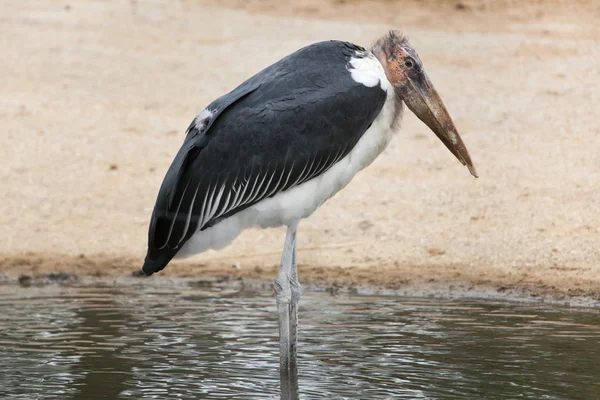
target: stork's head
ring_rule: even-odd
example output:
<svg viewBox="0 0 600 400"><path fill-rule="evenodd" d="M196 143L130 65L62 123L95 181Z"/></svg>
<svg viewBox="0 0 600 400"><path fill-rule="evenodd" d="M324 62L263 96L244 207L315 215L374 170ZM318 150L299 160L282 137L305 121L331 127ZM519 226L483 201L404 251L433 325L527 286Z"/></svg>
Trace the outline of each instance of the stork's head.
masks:
<svg viewBox="0 0 600 400"><path fill-rule="evenodd" d="M439 95L423 69L422 63L417 53L411 46L405 36L396 31L391 31L373 45L371 50L382 64L389 82L394 86L398 99L404 102L413 113L431 129L462 164L467 166L473 176L478 177L466 148L452 120Z"/></svg>

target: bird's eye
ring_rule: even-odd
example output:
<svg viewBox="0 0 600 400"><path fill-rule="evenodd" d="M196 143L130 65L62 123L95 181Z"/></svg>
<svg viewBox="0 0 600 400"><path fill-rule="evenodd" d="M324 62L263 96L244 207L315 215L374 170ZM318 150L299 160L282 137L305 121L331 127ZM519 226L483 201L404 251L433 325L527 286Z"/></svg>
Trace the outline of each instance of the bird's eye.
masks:
<svg viewBox="0 0 600 400"><path fill-rule="evenodd" d="M414 67L414 63L412 59L406 59L404 62L405 67L408 69L412 69Z"/></svg>

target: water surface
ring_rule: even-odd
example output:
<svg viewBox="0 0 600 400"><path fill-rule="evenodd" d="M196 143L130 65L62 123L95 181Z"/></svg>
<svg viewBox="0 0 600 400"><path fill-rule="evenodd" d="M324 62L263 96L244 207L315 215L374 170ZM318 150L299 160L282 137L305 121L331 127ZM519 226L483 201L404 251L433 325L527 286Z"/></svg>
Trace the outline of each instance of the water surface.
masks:
<svg viewBox="0 0 600 400"><path fill-rule="evenodd" d="M147 286L142 279L139 285L82 286L30 288L0 287L0 399L270 399L279 398L278 339L275 301L271 293L228 290L190 285ZM322 293L305 293L300 307L299 388L301 399L600 399L600 310L572 309L542 305L474 300L446 300L367 296L333 296Z"/></svg>

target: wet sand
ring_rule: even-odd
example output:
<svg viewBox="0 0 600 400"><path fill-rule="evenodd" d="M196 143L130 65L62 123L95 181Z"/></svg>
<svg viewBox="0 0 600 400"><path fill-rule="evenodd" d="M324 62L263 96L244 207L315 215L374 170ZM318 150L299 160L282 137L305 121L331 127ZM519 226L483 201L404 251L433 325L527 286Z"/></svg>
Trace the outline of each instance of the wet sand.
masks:
<svg viewBox="0 0 600 400"><path fill-rule="evenodd" d="M289 2L259 1L181 1L176 3L155 1L85 2L70 5L50 0L20 2L7 0L0 18L0 50L5 60L0 66L0 123L2 134L0 181L0 276L16 281L18 276L62 271L83 276L125 277L141 266L145 250L147 226L157 190L192 118L214 99L264 67L300 47L319 40L346 39L366 46L390 28L403 29L411 38L468 147L481 177L475 181L415 116L407 112L400 131L386 152L340 193L299 226L299 258L302 283L350 287L378 287L414 291L439 285L440 290L467 293L480 290L564 299L600 297L600 162L600 25L600 6L594 2L536 1L524 7L513 1L398 1L362 2L346 0ZM230 247L169 265L165 276L201 277L224 274L245 279L274 279L284 236L284 229L246 231Z"/></svg>

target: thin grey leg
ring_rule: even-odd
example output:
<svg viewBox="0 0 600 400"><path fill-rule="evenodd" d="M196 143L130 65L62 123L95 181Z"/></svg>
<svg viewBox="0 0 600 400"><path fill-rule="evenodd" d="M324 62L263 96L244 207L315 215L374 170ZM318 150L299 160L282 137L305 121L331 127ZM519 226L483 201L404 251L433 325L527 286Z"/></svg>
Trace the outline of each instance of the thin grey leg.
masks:
<svg viewBox="0 0 600 400"><path fill-rule="evenodd" d="M282 372L280 377L281 387L281 391L280 400L299 400L298 387L298 379L297 374L292 374L291 371L287 371L284 373Z"/></svg>
<svg viewBox="0 0 600 400"><path fill-rule="evenodd" d="M300 295L300 288L297 275L296 254L296 232L298 224L297 222L288 227L280 268L275 283L275 291L278 309L280 338L280 366L281 400L298 400L298 382L296 358L297 305Z"/></svg>
<svg viewBox="0 0 600 400"><path fill-rule="evenodd" d="M279 317L280 345L280 371L282 375L289 373L290 357L291 352L290 337L290 305L292 301L292 291L290 281L292 270L292 265L296 232L298 224L297 222L288 227L279 272L274 285Z"/></svg>
<svg viewBox="0 0 600 400"><path fill-rule="evenodd" d="M297 339L298 317L298 305L301 295L301 287L298 278L296 244L297 242L295 237L294 242L292 258L292 266L290 282L292 297L290 305L290 324L289 328L290 338L290 349L289 372L289 396L290 400L295 400L299 399L298 382L297 353Z"/></svg>
<svg viewBox="0 0 600 400"><path fill-rule="evenodd" d="M297 371L297 339L298 317L298 305L302 292L298 277L297 262L297 241L295 236L294 238L291 269L290 284L291 290L290 317L290 325L289 329L290 333L290 369L293 369Z"/></svg>
<svg viewBox="0 0 600 400"><path fill-rule="evenodd" d="M287 373L289 371L290 337L289 326L290 314L289 303L278 303L279 321L280 347L280 371Z"/></svg>

